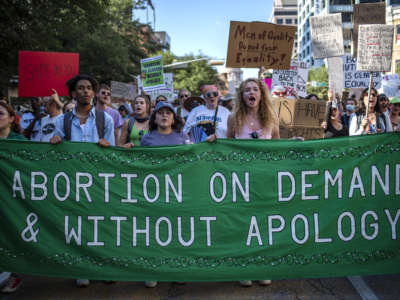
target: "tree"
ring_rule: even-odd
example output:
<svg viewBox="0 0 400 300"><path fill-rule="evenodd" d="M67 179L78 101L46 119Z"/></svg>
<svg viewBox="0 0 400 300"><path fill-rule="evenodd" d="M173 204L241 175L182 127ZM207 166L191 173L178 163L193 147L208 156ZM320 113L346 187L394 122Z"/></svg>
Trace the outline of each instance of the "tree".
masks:
<svg viewBox="0 0 400 300"><path fill-rule="evenodd" d="M307 93L310 94L314 94L318 95L319 99L327 99L328 85L329 80L328 69L325 67L320 67L318 68L310 69L308 75ZM315 87L311 86L311 81L314 81L321 84L321 83L327 85L325 86L321 86Z"/></svg>
<svg viewBox="0 0 400 300"><path fill-rule="evenodd" d="M80 56L80 72L95 76L101 81L117 80L124 81L132 80L131 74L138 74L140 70L140 59L148 56L161 48L149 37L153 34L150 27L145 32L141 23L131 21L132 0L89 0L85 1L73 0L9 0L2 4L3 14L0 23L0 36L2 41L0 48L0 92L6 90L10 78L18 73L18 50L69 52L78 52Z"/></svg>
<svg viewBox="0 0 400 300"><path fill-rule="evenodd" d="M205 60L194 62L189 63L187 67L182 69L173 69L169 70L173 73L174 83L174 89L188 89L194 97L200 95L200 87L205 84L214 84L217 71L212 67L208 63L209 57L201 53L198 55L189 54L179 57L168 51L160 54L163 56L163 64L165 65L170 64L176 62L181 62L188 61L196 59L207 58Z"/></svg>

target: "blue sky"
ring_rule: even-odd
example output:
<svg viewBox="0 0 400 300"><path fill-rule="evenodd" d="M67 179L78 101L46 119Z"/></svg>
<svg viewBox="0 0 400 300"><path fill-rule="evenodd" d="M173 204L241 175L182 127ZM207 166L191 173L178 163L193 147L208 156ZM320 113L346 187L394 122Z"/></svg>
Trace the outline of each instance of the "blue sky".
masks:
<svg viewBox="0 0 400 300"><path fill-rule="evenodd" d="M171 39L171 52L179 56L186 54L192 53L196 55L200 52L215 59L226 59L229 31L229 24L231 20L236 21L263 21L268 22L271 12L273 0L253 0L249 1L227 0L200 0L196 1L190 0L152 0L155 10L156 17L155 28L156 31L166 31ZM243 69L244 73L244 78L257 75L256 69ZM139 19L143 22L143 17Z"/></svg>

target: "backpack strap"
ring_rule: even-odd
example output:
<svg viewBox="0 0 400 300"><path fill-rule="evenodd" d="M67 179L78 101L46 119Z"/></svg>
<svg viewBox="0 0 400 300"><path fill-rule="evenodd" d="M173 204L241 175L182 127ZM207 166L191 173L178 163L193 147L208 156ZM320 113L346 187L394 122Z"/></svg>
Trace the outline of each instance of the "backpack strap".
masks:
<svg viewBox="0 0 400 300"><path fill-rule="evenodd" d="M131 141L130 137L133 126L134 126L135 118L134 116L133 116L129 118L128 125L128 131L127 142L129 143Z"/></svg>
<svg viewBox="0 0 400 300"><path fill-rule="evenodd" d="M71 111L64 114L64 131L65 135L64 139L67 141L70 141L71 139L71 130L72 124L73 114Z"/></svg>
<svg viewBox="0 0 400 300"><path fill-rule="evenodd" d="M96 109L95 112L95 118L96 126L99 138L100 139L104 138L105 116L105 112Z"/></svg>

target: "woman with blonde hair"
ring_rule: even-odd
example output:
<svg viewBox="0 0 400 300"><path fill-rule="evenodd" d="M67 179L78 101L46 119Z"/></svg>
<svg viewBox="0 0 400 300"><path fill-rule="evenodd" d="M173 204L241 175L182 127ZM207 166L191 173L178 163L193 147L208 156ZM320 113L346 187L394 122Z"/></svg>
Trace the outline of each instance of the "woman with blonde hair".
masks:
<svg viewBox="0 0 400 300"><path fill-rule="evenodd" d="M228 126L227 137L229 138L244 139L279 139L279 122L273 107L269 92L265 84L262 80L254 78L250 78L241 83L238 94L237 102L235 105L234 113L228 117Z"/></svg>

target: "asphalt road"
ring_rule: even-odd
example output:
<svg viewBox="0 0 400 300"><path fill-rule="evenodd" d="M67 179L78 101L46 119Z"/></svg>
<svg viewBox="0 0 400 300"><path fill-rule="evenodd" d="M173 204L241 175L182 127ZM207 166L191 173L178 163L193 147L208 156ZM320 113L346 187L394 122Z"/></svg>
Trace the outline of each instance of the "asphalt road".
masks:
<svg viewBox="0 0 400 300"><path fill-rule="evenodd" d="M400 300L400 275L387 275L385 276L371 276L365 277L310 279L286 280L276 280L269 286L260 286L255 282L252 287L247 288L241 287L238 282L196 282L181 284L166 282L160 282L156 288L146 288L142 282L120 282L111 284L100 281L92 281L89 287L83 288L76 287L74 279L40 277L36 276L23 276L23 283L17 291L11 294L1 294L0 299L5 300L23 299L30 300L43 300L98 299L146 299L150 300L155 299L208 299L298 299L310 300L315 299L357 299L374 300L378 299L389 300Z"/></svg>

